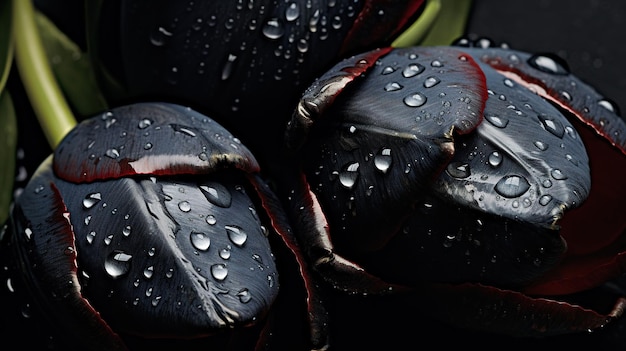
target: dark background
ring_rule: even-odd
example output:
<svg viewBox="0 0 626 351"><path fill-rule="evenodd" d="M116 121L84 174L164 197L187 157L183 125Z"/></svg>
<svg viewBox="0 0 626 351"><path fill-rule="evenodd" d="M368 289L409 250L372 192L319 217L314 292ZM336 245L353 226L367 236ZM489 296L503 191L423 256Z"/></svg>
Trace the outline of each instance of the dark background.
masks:
<svg viewBox="0 0 626 351"><path fill-rule="evenodd" d="M566 1L534 0L503 1L499 0L475 0L467 25L467 34L474 37L487 37L498 43L508 43L509 48L537 53L554 53L566 60L572 72L593 86L601 93L618 104L622 112L626 112L626 2L619 0L570 0Z"/></svg>

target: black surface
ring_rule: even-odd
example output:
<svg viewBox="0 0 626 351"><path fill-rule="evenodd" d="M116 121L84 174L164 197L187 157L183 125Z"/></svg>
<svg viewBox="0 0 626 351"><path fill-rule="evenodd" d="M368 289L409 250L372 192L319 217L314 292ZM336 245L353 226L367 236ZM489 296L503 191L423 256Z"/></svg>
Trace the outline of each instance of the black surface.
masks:
<svg viewBox="0 0 626 351"><path fill-rule="evenodd" d="M626 54L626 2L618 0L584 0L562 1L540 0L512 1L490 0L475 0L467 26L467 34L473 37L488 37L498 44L507 43L509 48L537 53L555 53L566 61L573 73L592 85L600 92L618 104L622 113L626 112L626 65L624 61Z"/></svg>

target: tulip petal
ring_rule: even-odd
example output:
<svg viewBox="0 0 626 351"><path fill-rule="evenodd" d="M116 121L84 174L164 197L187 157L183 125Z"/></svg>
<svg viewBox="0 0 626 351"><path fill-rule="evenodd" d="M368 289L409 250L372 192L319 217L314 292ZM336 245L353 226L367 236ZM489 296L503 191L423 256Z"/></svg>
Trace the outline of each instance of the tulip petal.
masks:
<svg viewBox="0 0 626 351"><path fill-rule="evenodd" d="M86 182L142 174L146 175L205 174L227 167L234 167L250 172L259 171L259 165L249 150L228 131L211 119L188 108L166 103L138 103L120 107L104 112L100 118L91 118L81 123L68 134L60 145L54 151L54 169L59 177L71 182Z"/></svg>

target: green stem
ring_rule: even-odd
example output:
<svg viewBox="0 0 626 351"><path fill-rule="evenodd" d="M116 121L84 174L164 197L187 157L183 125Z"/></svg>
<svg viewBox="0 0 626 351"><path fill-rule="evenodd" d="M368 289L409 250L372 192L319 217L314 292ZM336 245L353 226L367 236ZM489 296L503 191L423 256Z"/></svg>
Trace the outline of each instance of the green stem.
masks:
<svg viewBox="0 0 626 351"><path fill-rule="evenodd" d="M35 20L35 10L31 0L13 0L13 32L15 36L15 54L17 67L29 99L48 142L53 149L61 140L77 123L75 118L63 94L56 81L46 56L42 42L38 32Z"/></svg>
<svg viewBox="0 0 626 351"><path fill-rule="evenodd" d="M401 35L396 38L392 44L393 47L408 47L418 45L427 34L437 18L442 6L441 0L427 0L424 10L417 20L405 31Z"/></svg>

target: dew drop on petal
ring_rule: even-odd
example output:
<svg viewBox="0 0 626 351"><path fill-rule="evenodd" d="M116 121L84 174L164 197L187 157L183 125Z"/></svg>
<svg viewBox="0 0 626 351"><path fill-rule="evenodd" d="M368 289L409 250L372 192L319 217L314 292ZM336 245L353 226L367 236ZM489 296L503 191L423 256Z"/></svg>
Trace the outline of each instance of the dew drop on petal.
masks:
<svg viewBox="0 0 626 351"><path fill-rule="evenodd" d="M225 264L215 264L211 266L211 275L212 275L214 279L221 281L225 279L228 275L228 271Z"/></svg>
<svg viewBox="0 0 626 351"><path fill-rule="evenodd" d="M211 242L210 237L204 233L195 231L192 231L190 235L190 240L194 248L201 251L205 251L209 249Z"/></svg>
<svg viewBox="0 0 626 351"><path fill-rule="evenodd" d="M530 185L526 178L516 175L507 175L500 180L495 186L495 189L497 193L505 197L510 198L518 197L527 191L530 187Z"/></svg>
<svg viewBox="0 0 626 351"><path fill-rule="evenodd" d="M344 168L344 170L339 173L339 180L342 185L346 188L350 189L354 186L359 175L358 171L359 165L358 161L353 163L349 164Z"/></svg>
<svg viewBox="0 0 626 351"><path fill-rule="evenodd" d="M226 225L225 228L227 232L229 238L236 246L240 246L244 245L247 239L247 233L241 228L237 226L231 225Z"/></svg>
<svg viewBox="0 0 626 351"><path fill-rule="evenodd" d="M113 278L118 278L125 275L130 271L132 255L130 255L120 250L114 250L105 260L104 268L107 274Z"/></svg>
<svg viewBox="0 0 626 351"><path fill-rule="evenodd" d="M412 107L417 107L421 106L425 104L427 100L426 96L420 93L415 93L405 97L403 101L407 106Z"/></svg>
<svg viewBox="0 0 626 351"><path fill-rule="evenodd" d="M228 208L231 204L232 200L232 196L230 192L226 187L219 183L215 182L207 182L199 186L200 189L208 201L213 204L220 207L224 208Z"/></svg>
<svg viewBox="0 0 626 351"><path fill-rule="evenodd" d="M464 178L468 177L471 173L469 164L461 162L452 162L447 166L446 171L449 175L455 178Z"/></svg>
<svg viewBox="0 0 626 351"><path fill-rule="evenodd" d="M248 289L246 288L242 288L237 294L238 299L239 297L240 302L244 303L248 303L251 299L251 295Z"/></svg>
<svg viewBox="0 0 626 351"><path fill-rule="evenodd" d="M101 201L101 193L91 193L86 196L83 200L83 206L86 210L91 208L99 202Z"/></svg>
<svg viewBox="0 0 626 351"><path fill-rule="evenodd" d="M383 148L374 158L374 164L377 170L381 171L382 173L386 173L390 167L392 162L391 153L391 149L389 148Z"/></svg>

